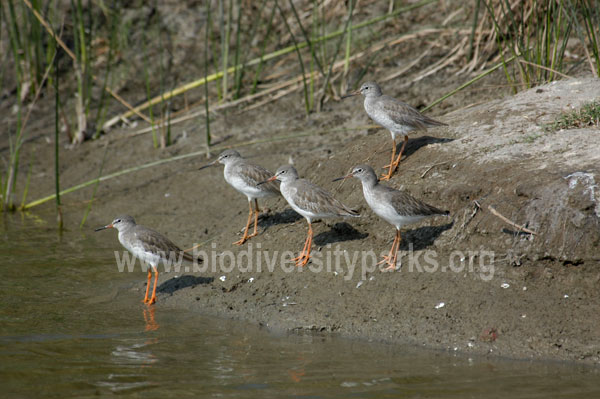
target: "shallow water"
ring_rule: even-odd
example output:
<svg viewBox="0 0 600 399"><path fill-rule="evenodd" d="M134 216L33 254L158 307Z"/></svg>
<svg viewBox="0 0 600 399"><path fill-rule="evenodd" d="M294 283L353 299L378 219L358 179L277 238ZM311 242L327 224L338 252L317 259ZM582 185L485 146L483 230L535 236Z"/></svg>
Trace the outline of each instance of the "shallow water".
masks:
<svg viewBox="0 0 600 399"><path fill-rule="evenodd" d="M466 398L470 397L581 398L600 397L600 371L585 366L471 358L393 345L375 344L326 336L278 334L244 323L204 317L190 312L161 309L160 305L148 308L140 303L141 293L134 289L145 276L141 273L118 273L112 255L118 247L116 234L95 234L89 229L66 232L61 238L51 224L35 218L9 214L0 224L0 367L0 390L2 397L90 397L119 395L123 397L172 397L277 398L281 397L324 398L368 397L373 398Z"/></svg>

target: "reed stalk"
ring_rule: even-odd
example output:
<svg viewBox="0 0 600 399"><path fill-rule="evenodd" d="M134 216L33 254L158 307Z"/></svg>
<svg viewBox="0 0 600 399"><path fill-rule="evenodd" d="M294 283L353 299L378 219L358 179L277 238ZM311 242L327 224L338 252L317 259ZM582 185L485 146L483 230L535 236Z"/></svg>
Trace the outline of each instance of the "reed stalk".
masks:
<svg viewBox="0 0 600 399"><path fill-rule="evenodd" d="M295 37L279 4L278 0L275 0L276 7L278 8L279 12L288 32L290 35L296 51L302 76L303 87L305 106L305 111L307 116L309 115L311 110L310 105L310 101L308 95L308 89L306 81L306 77L303 59L296 41Z"/></svg>

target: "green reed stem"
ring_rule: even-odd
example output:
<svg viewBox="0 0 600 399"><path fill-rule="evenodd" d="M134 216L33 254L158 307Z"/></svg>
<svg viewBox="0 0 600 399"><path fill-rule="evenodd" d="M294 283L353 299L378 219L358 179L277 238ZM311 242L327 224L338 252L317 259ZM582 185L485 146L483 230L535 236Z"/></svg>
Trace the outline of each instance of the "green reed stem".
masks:
<svg viewBox="0 0 600 399"><path fill-rule="evenodd" d="M207 2L206 8L207 18L205 28L205 34L204 57L204 77L205 81L207 80L209 64L209 56L208 47L209 37L211 22L211 15L210 2ZM206 113L205 117L206 129L206 139L205 143L206 149L206 156L209 157L210 155L211 138L210 127L209 100L208 84L204 85L205 103L205 109Z"/></svg>
<svg viewBox="0 0 600 399"><path fill-rule="evenodd" d="M59 153L59 106L60 102L59 85L59 78L58 57L55 57L55 78L54 82L55 96L55 125L54 150L55 160L54 164L55 170L55 199L59 229L62 230L62 218L60 194L61 194L60 187Z"/></svg>
<svg viewBox="0 0 600 399"><path fill-rule="evenodd" d="M311 56L318 69L321 74L321 76L325 76L324 70L317 56L316 57L316 52L315 47L310 37L307 32L304 28L302 24L301 20L293 3L293 0L288 0L291 9L298 25L305 40L305 42L308 46L310 50Z"/></svg>
<svg viewBox="0 0 600 399"><path fill-rule="evenodd" d="M428 110L455 94L481 79L507 64L513 61L519 56L514 55L505 61L501 62L497 64L493 67L484 72L472 79L455 89L438 99L433 102L426 107L421 110L422 113Z"/></svg>
<svg viewBox="0 0 600 399"><path fill-rule="evenodd" d="M290 35L296 51L298 57L299 63L301 69L304 93L305 107L306 114L308 115L311 111L310 107L310 103L308 95L308 90L304 65L301 53L296 41L295 37L280 6L279 5L278 0L275 0L276 5L283 20L288 32Z"/></svg>
<svg viewBox="0 0 600 399"><path fill-rule="evenodd" d="M319 103L319 111L322 106L323 102L325 98L332 70L341 47L343 40L343 36L340 36L336 46L336 49L332 58L330 62L323 87L322 96ZM354 0L350 0L350 5L347 19L344 27L344 31L349 32L350 23L352 19L352 16L355 2Z"/></svg>

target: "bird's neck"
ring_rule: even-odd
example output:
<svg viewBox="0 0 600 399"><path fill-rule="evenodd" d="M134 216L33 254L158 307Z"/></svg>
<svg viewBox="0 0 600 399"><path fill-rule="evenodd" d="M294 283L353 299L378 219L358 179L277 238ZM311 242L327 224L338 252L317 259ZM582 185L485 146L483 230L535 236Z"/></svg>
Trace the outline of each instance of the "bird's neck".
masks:
<svg viewBox="0 0 600 399"><path fill-rule="evenodd" d="M378 179L375 177L376 178L362 180L362 185L364 190L372 191L379 183Z"/></svg>

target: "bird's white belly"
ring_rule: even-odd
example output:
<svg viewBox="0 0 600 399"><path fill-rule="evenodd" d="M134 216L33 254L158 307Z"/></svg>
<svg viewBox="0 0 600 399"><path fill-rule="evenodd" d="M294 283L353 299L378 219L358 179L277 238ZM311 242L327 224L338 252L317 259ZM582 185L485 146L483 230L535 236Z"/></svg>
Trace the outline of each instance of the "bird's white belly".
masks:
<svg viewBox="0 0 600 399"><path fill-rule="evenodd" d="M259 187L255 185L251 185L241 178L240 178L235 175L225 173L225 180L235 189L242 194L246 196L250 199L267 197L270 194Z"/></svg>
<svg viewBox="0 0 600 399"><path fill-rule="evenodd" d="M399 215L392 205L384 202L380 202L375 200L375 198L366 191L364 191L365 200L374 212L376 214L387 222L395 226L397 229L401 229L405 225L415 223L423 219L425 217L417 214L416 216L410 215Z"/></svg>

